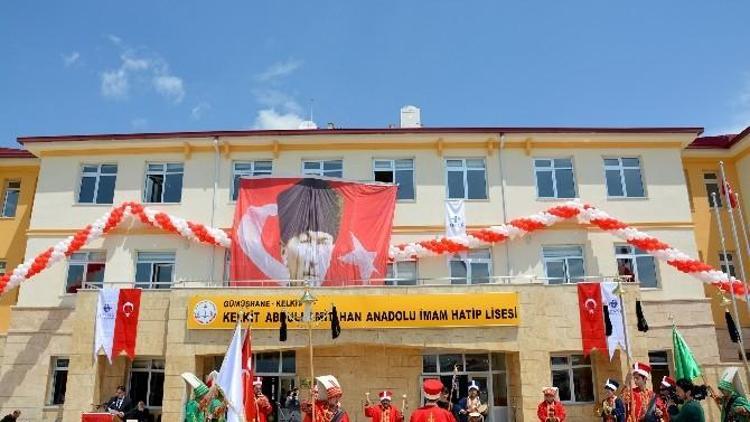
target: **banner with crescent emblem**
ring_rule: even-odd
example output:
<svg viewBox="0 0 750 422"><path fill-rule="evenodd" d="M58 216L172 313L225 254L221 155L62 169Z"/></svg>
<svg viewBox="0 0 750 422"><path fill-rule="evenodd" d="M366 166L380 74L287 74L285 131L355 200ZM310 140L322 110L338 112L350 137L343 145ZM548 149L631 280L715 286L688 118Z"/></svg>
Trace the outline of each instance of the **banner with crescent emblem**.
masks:
<svg viewBox="0 0 750 422"><path fill-rule="evenodd" d="M602 294L600 288L600 283L578 283L579 310L583 352L586 356L593 350L606 350L607 348L602 300Z"/></svg>
<svg viewBox="0 0 750 422"><path fill-rule="evenodd" d="M95 357L102 348L111 365L113 356L117 356L124 352L131 360L135 357L135 351L139 316L141 289L102 288L99 292L95 326L95 336L94 353Z"/></svg>
<svg viewBox="0 0 750 422"><path fill-rule="evenodd" d="M232 285L286 285L293 281L300 283L307 282L312 286L333 285L382 284L387 272L387 263L397 186L384 184L349 182L326 178L294 178L259 177L241 179L234 221L230 267Z"/></svg>

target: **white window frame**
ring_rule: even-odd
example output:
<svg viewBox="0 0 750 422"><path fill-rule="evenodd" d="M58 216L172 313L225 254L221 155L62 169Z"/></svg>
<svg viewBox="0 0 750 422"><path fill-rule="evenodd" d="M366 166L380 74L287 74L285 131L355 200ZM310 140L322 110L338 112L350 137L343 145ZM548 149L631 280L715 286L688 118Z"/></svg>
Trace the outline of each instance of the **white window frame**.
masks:
<svg viewBox="0 0 750 422"><path fill-rule="evenodd" d="M574 374L574 369L590 367L592 378L591 382L592 388L592 395L596 401L596 388L593 364L589 358L589 364L573 364L573 356L579 356L583 359L585 359L585 355L573 353L573 354L556 353L550 355L550 385L553 385L553 380L552 373L555 371L568 370L568 381L570 386L571 396L571 400L565 401L562 403L579 404L593 403L593 401L577 401L576 396ZM567 363L563 365L559 364L552 364L552 359L557 357L563 358L567 358Z"/></svg>
<svg viewBox="0 0 750 422"><path fill-rule="evenodd" d="M706 192L709 208L713 209L714 207L713 199L711 193L709 189L709 185L715 185L717 196L716 194L718 208L723 208L723 198L721 192L721 186L719 177L717 173L712 171L703 172L703 182L704 188Z"/></svg>
<svg viewBox="0 0 750 422"><path fill-rule="evenodd" d="M146 263L150 264L150 275L148 283L135 281L136 286L145 289L167 289L172 287L174 283L176 275L176 251L171 250L161 251L150 251L136 251L136 275L139 263ZM171 279L168 287L162 284L155 284L154 278L155 274L154 270L155 266L161 264L172 264ZM172 262L164 260L141 260L141 254L172 254Z"/></svg>
<svg viewBox="0 0 750 422"><path fill-rule="evenodd" d="M114 176L115 180L113 191L116 190L116 184L119 167L117 163L83 163L81 166L81 170L79 180L78 189L76 193L76 204L95 205L111 205L114 201L114 191L113 194L113 202L103 203L98 202L99 187L100 181L102 176ZM95 177L94 192L92 202L81 202L80 198L84 177ZM115 166L115 173L102 173L102 166ZM95 165L97 169L95 172L85 170L86 167L90 167Z"/></svg>
<svg viewBox="0 0 750 422"><path fill-rule="evenodd" d="M302 176L318 176L322 177L343 178L344 172L344 159L302 159ZM327 162L341 162L341 170L324 170L324 164ZM306 163L318 163L318 169L306 169L305 166ZM341 171L341 176L333 176L327 173L337 172Z"/></svg>
<svg viewBox="0 0 750 422"><path fill-rule="evenodd" d="M81 288L88 288L85 285L89 268L88 269L89 264L104 264L104 271L106 271L106 259L107 261L106 251L102 250L83 250L85 251L74 252L68 259L68 268L66 274L65 292L67 292L68 287L68 279L71 266L76 266L80 265L83 266L82 280L82 284ZM101 260L97 259L92 260L91 257L95 254L103 254L103 258ZM84 261L77 258L82 255L86 256L85 257Z"/></svg>
<svg viewBox="0 0 750 422"><path fill-rule="evenodd" d="M153 204L178 204L182 202L182 192L180 192L180 201L174 202L165 202L164 198L166 191L166 180L168 174L181 174L182 176L181 190L184 190L184 179L185 171L184 162L174 161L165 161L163 162L146 162L146 165L144 175L143 190L142 199L144 203ZM163 184L160 201L152 202L147 198L147 192L148 176L151 175L163 175ZM167 170L169 165L178 165L182 166L182 170L179 172L170 172ZM163 169L160 171L154 170L150 170L148 166L161 165Z"/></svg>
<svg viewBox="0 0 750 422"><path fill-rule="evenodd" d="M485 284L483 283L472 283L473 276L471 263L488 264L488 284L493 283L493 256L491 248L479 248L467 251L465 260L462 258L460 254L456 254L450 257L448 264L448 267L450 283L459 285L462 284L470 285L477 284ZM454 283L454 280L458 280L458 278L454 278L450 272L451 271L450 262L464 262L466 267L466 276L465 283ZM471 257L472 253L477 253L479 252L487 252L489 256L488 258L479 258Z"/></svg>
<svg viewBox="0 0 750 422"><path fill-rule="evenodd" d="M641 278L639 272L637 260L638 257L647 257L653 260L654 264L656 280L656 286L648 286L644 288L657 288L660 286L660 282L658 262L654 256L644 252L638 253L635 246L627 244L615 244L615 262L619 259L629 259L632 263L634 280L627 280L641 283ZM617 253L617 247L627 247L629 251L627 254Z"/></svg>
<svg viewBox="0 0 750 422"><path fill-rule="evenodd" d="M537 195L537 199L568 199L577 198L578 196L577 187L578 189L575 173L575 165L573 161L573 157L538 157L533 159L534 165L534 169L535 183ZM556 176L556 170L567 170L571 170L573 186L573 197L561 197L558 192ZM553 196L541 196L539 188L539 172L548 172L552 174ZM562 166L556 166L555 161L562 159L570 159L570 167ZM551 167L539 167L536 162L542 160L547 160L551 162Z"/></svg>
<svg viewBox="0 0 750 422"><path fill-rule="evenodd" d="M386 279L387 282L394 286L403 285L416 285L419 283L418 268L418 260L408 260L404 261L399 261L386 264L390 270L392 274L391 278ZM408 278L400 278L399 273L399 265L408 263L414 265L414 279ZM407 281L414 281L414 284L403 283Z"/></svg>
<svg viewBox="0 0 750 422"><path fill-rule="evenodd" d="M148 373L147 390L146 394L145 407L151 409L160 409L163 407L150 404L151 382L151 378L152 374L157 373L165 374L165 365L166 363L164 359L153 359L145 358L143 359L135 359L130 365L128 373L128 379L127 388L129 393L131 390L132 372L143 373ZM162 361L162 368L154 368L153 363L156 361ZM134 368L136 363L146 363L145 368ZM162 403L163 405L165 389L162 385L163 398L162 396ZM166 383L166 374L163 381ZM137 403L133 403L135 406Z"/></svg>
<svg viewBox="0 0 750 422"><path fill-rule="evenodd" d="M397 184L396 173L397 170L402 171L410 170L412 173L412 184L411 188L414 196L410 198L399 199L397 195L397 201L402 202L407 201L412 202L416 200L416 183L415 162L414 158L397 158L393 159L389 158L375 158L372 160L373 180L376 180L375 177L376 172L386 172L390 171L392 175L393 184ZM396 168L396 161L409 161L412 165L408 168ZM389 163L389 168L377 168L377 162L384 163ZM400 190L400 184L397 185Z"/></svg>
<svg viewBox="0 0 750 422"><path fill-rule="evenodd" d="M232 164L232 175L230 195L230 201L235 202L237 198L235 194L238 194L239 187L236 180L236 176L245 177L249 177L267 175L271 175L273 171L273 160L269 159L259 159L257 160L244 160L234 161ZM270 169L268 170L263 169L259 170L255 167L260 163L270 163ZM250 170L237 170L238 165L250 165Z"/></svg>
<svg viewBox="0 0 750 422"><path fill-rule="evenodd" d="M468 201L487 201L489 197L488 191L489 187L489 183L487 169L487 163L484 157L477 157L475 158L445 158L444 162L445 170L445 189L446 198L451 199L462 199ZM485 186L484 187L484 198L469 198L468 170L480 170L484 171ZM449 172L461 172L463 176L464 195L460 198L450 196L449 181ZM469 167L467 163L470 160L480 160L484 163L482 168L473 167ZM462 161L461 168L448 166L448 161Z"/></svg>
<svg viewBox="0 0 750 422"><path fill-rule="evenodd" d="M21 192L21 179L11 179L5 181L4 188L3 197L3 201L0 218L12 219L16 217L18 205L19 205ZM8 202L9 196L11 192L17 193L15 206L14 206L12 215L5 214L8 212ZM11 186L16 184L18 186Z"/></svg>
<svg viewBox="0 0 750 422"><path fill-rule="evenodd" d="M605 182L605 189L608 198L647 198L648 195L644 179L643 164L642 158L638 156L619 156L617 157L603 157ZM643 196L633 196L628 193L624 175L626 169L639 169L640 181L643 192ZM623 194L620 196L610 195L609 192L606 175L607 170L617 170L619 174L620 182ZM623 159L637 159L639 163L638 167L623 164ZM614 160L614 159L618 160L618 165L613 165L607 164L605 160Z"/></svg>
<svg viewBox="0 0 750 422"><path fill-rule="evenodd" d="M6 274L7 268L7 261L3 260L0 260L0 276Z"/></svg>
<svg viewBox="0 0 750 422"><path fill-rule="evenodd" d="M48 393L45 401L48 406L63 406L65 402L65 396L62 403L54 404L53 403L55 395L55 384L56 374L59 372L67 372L69 377L70 358L63 356L55 356L51 358L51 362L48 385ZM61 359L62 360L68 361L64 366L60 364ZM67 378L66 380L66 396L67 394Z"/></svg>
<svg viewBox="0 0 750 422"><path fill-rule="evenodd" d="M732 277L736 277L736 264L735 259L736 253L728 249L725 256L724 252L718 252L719 258L719 262L721 271L732 276Z"/></svg>
<svg viewBox="0 0 750 422"><path fill-rule="evenodd" d="M571 245L543 245L542 250L542 261L544 268L545 277L548 284L567 284L578 283L571 280L569 260L572 259L576 259L580 258L582 261L582 265L584 273L581 277L586 277L586 267L585 250L583 245L569 244ZM550 283L551 278L548 273L547 262L559 262L563 262L565 270L565 279L560 283ZM578 248L581 252L580 256L572 256L574 255L558 257L547 257L543 250L547 249L558 249L569 248Z"/></svg>

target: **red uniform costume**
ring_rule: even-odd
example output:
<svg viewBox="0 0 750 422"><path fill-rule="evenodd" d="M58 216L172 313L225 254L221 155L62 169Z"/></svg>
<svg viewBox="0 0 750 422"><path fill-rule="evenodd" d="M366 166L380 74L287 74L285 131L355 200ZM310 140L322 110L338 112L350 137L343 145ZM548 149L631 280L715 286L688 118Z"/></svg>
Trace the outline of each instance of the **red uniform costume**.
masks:
<svg viewBox="0 0 750 422"><path fill-rule="evenodd" d="M273 408L270 402L266 396L261 393L255 395L254 412L254 419L247 421L250 422L267 422L268 416L273 412ZM257 376L253 382L253 389L256 386L262 386L262 379Z"/></svg>
<svg viewBox="0 0 750 422"><path fill-rule="evenodd" d="M364 412L365 416L371 418L371 422L403 422L404 418L402 413L397 408L390 404L386 407L383 403L385 401L391 402L392 398L392 393L389 391L383 391L379 393L379 398L381 403L377 405L367 406L364 407Z"/></svg>
<svg viewBox="0 0 750 422"><path fill-rule="evenodd" d="M547 422L551 416L555 418L560 422L564 422L566 419L566 412L564 407L561 402L556 400L551 403L547 403L546 400L539 403L537 410L537 416L540 422Z"/></svg>
<svg viewBox="0 0 750 422"><path fill-rule="evenodd" d="M410 422L456 422L454 415L448 410L438 407L436 402L440 397L443 387L442 382L438 379L424 379L423 387L425 398L429 401L426 405L414 410L410 418Z"/></svg>
<svg viewBox="0 0 750 422"><path fill-rule="evenodd" d="M627 422L640 422L645 416L649 405L654 396L654 392L646 388L642 389L636 386L636 387L625 388L622 394L622 399L625 405L627 414ZM633 373L648 378L651 372L651 367L647 364L636 362L633 367Z"/></svg>
<svg viewBox="0 0 750 422"><path fill-rule="evenodd" d="M313 422L313 413L314 415L314 422L350 422L348 415L341 406L338 400L344 394L337 379L331 375L316 377L318 383L317 388L313 394L316 399L313 407L308 401L301 404L300 409L304 414L304 422ZM317 399L318 393L321 389L325 392L323 399Z"/></svg>

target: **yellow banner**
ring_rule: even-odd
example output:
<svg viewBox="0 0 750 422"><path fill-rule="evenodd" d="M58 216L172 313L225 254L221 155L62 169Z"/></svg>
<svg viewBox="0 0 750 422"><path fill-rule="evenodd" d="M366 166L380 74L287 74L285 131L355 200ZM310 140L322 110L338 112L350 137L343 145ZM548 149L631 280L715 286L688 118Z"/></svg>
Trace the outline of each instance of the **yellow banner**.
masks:
<svg viewBox="0 0 750 422"><path fill-rule="evenodd" d="M331 308L336 305L342 329L428 328L445 327L508 326L517 326L520 322L518 310L518 294L506 293L460 294L386 295L319 295L313 307L314 318L322 323L314 328L328 329ZM187 309L187 328L192 329L233 329L238 321L251 324L254 329L278 329L280 325L280 312L285 311L287 315L287 325L289 329L305 328L302 323L303 307L299 296L285 295L264 296L260 295L236 295L195 295L190 298Z"/></svg>

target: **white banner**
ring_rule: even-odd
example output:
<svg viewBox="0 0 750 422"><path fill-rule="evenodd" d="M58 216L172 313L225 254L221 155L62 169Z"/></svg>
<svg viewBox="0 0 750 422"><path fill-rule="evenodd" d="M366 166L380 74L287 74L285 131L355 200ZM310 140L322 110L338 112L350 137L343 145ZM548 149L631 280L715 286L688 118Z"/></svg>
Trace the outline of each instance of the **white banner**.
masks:
<svg viewBox="0 0 750 422"><path fill-rule="evenodd" d="M465 236L466 234L466 227L465 208L463 200L448 200L444 202L446 207L445 228L446 237Z"/></svg>
<svg viewBox="0 0 750 422"><path fill-rule="evenodd" d="M240 324L237 324L232 340L226 353L219 372L217 383L224 393L229 405L227 413L227 422L237 422L244 421L244 391L242 365L242 330Z"/></svg>
<svg viewBox="0 0 750 422"><path fill-rule="evenodd" d="M625 351L631 350L626 346L625 333L626 328L624 324L622 309L622 304L619 296L614 292L619 283L611 282L603 282L601 285L602 301L604 306L608 306L609 317L612 327L612 332L610 336L607 336L607 343L610 359L611 360L617 347L621 347Z"/></svg>
<svg viewBox="0 0 750 422"><path fill-rule="evenodd" d="M96 313L95 334L94 357L95 361L99 350L102 346L111 365L115 323L120 290L115 288L104 288L99 291Z"/></svg>

